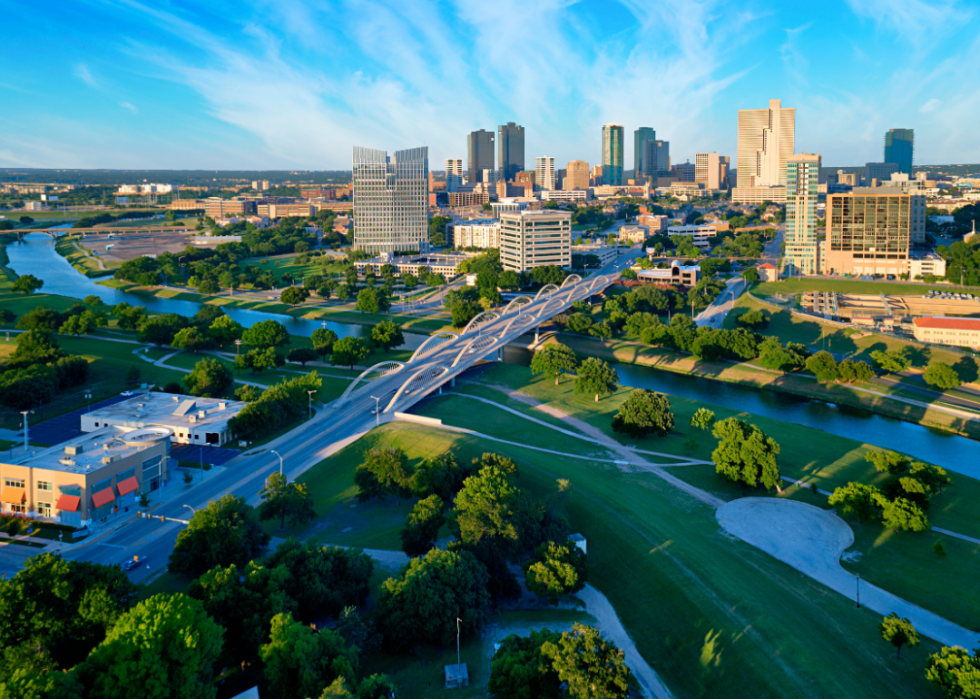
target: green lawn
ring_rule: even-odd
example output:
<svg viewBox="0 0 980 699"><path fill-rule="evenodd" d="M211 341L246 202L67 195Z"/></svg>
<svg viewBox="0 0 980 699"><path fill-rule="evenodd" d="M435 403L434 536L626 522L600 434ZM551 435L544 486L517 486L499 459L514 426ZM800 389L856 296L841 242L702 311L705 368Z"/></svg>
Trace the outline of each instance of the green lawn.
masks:
<svg viewBox="0 0 980 699"><path fill-rule="evenodd" d="M71 265L77 270L88 277L98 277L111 273L111 270L122 265L118 262L104 262L106 269L100 268L96 257L86 250L81 250L76 246L76 242L81 240L81 236L60 236L55 245L56 251L68 260Z"/></svg>
<svg viewBox="0 0 980 699"><path fill-rule="evenodd" d="M310 262L302 265L297 263L299 253L267 257L248 258L238 263L243 267L250 264L272 272L278 281L282 281L283 274L290 273L296 283L301 283L309 274L318 274L325 277L336 277L344 272L346 265L338 258L332 258L325 264L320 264L321 256L309 256Z"/></svg>
<svg viewBox="0 0 980 699"><path fill-rule="evenodd" d="M785 296L808 291L833 291L852 294L921 295L925 294L931 289L947 291L963 289L947 284L901 283L831 278L824 279L802 278L793 278L772 282L758 283L752 290L760 296L767 296L781 294Z"/></svg>

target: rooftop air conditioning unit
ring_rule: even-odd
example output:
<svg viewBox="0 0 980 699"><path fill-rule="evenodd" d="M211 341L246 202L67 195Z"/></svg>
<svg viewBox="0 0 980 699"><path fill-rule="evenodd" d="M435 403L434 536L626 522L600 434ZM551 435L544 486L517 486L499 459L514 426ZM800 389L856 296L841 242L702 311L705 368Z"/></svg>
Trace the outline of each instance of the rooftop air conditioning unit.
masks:
<svg viewBox="0 0 980 699"><path fill-rule="evenodd" d="M83 453L84 450L82 445L69 445L64 448L65 454L74 456Z"/></svg>
<svg viewBox="0 0 980 699"><path fill-rule="evenodd" d="M189 422L192 423L196 423L197 419L195 416L189 416Z"/></svg>
<svg viewBox="0 0 980 699"><path fill-rule="evenodd" d="M103 456L101 460L103 464L107 465L119 460L120 456L117 454L113 454L109 455Z"/></svg>
<svg viewBox="0 0 980 699"><path fill-rule="evenodd" d="M206 413L206 411L205 410L202 410L198 411L198 418L202 419L205 417Z"/></svg>
<svg viewBox="0 0 980 699"><path fill-rule="evenodd" d="M227 402L219 402L218 405L218 409L221 410L225 410L227 406Z"/></svg>

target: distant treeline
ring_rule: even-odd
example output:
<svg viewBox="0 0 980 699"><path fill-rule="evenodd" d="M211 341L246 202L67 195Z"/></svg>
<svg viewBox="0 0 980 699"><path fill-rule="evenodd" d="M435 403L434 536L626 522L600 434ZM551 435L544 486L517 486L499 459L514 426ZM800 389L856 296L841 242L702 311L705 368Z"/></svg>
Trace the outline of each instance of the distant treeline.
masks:
<svg viewBox="0 0 980 699"><path fill-rule="evenodd" d="M132 184L144 181L179 185L228 186L239 185L246 181L269 180L272 185L285 183L338 184L351 182L351 171L312 171L308 172L286 171L226 171L170 170L62 170L19 168L0 168L0 183L30 182L94 185L111 185Z"/></svg>

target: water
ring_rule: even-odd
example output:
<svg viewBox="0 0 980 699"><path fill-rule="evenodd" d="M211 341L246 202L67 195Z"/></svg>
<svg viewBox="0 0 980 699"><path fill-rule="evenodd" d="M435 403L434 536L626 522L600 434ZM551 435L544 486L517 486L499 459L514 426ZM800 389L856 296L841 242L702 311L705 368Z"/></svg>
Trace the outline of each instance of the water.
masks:
<svg viewBox="0 0 980 699"><path fill-rule="evenodd" d="M725 382L701 378L630 364L615 364L622 385L653 390L810 427L884 448L897 450L952 471L980 479L980 442L946 432L883 416L864 410L813 400L776 391L759 390ZM508 362L529 365L530 353L526 349L508 347L503 359ZM805 448L805 445L784 445L782 449Z"/></svg>
<svg viewBox="0 0 980 699"><path fill-rule="evenodd" d="M144 306L151 311L192 316L200 309L201 304L188 301L140 296L101 285L74 269L69 262L55 251L53 239L45 234L30 234L24 236L23 242L8 244L6 248L10 267L19 274L31 274L44 281L43 292L81 299L89 295L95 295L111 306L121 302ZM260 321L274 319L285 325L291 334L309 337L315 329L323 328L323 322L297 318L291 316L230 307L223 307L227 314L243 326L249 327ZM368 338L370 333L370 326L326 321L326 328L334 330L339 337L352 336ZM405 332L405 349L416 349L429 336Z"/></svg>

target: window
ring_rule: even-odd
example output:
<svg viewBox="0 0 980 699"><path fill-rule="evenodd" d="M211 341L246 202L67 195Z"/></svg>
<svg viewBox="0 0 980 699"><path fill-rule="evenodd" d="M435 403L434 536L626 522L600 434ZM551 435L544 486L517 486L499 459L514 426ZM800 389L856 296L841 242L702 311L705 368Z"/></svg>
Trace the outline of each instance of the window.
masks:
<svg viewBox="0 0 980 699"><path fill-rule="evenodd" d="M53 491L53 483L45 481L37 481L37 490L42 491Z"/></svg>
<svg viewBox="0 0 980 699"><path fill-rule="evenodd" d="M4 485L5 487L21 489L25 489L25 483L24 479L8 478L10 477L4 479Z"/></svg>
<svg viewBox="0 0 980 699"><path fill-rule="evenodd" d="M43 517L50 518L52 515L52 507L50 503L40 502L37 506L38 513Z"/></svg>
<svg viewBox="0 0 980 699"><path fill-rule="evenodd" d="M92 492L97 493L111 487L112 482L112 478L107 478L94 484L92 487Z"/></svg>
<svg viewBox="0 0 980 699"><path fill-rule="evenodd" d="M77 485L64 485L59 487L60 494L81 497L81 486Z"/></svg>
<svg viewBox="0 0 980 699"><path fill-rule="evenodd" d="M135 467L133 467L117 474L116 477L116 484L120 483L135 475Z"/></svg>

